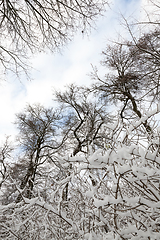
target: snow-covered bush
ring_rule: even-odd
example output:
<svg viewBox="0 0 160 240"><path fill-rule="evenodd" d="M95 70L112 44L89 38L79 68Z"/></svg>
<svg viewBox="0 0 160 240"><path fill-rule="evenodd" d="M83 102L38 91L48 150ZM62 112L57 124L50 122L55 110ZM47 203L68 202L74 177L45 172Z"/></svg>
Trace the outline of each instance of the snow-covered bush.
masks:
<svg viewBox="0 0 160 240"><path fill-rule="evenodd" d="M150 112L143 118L133 124L125 125L119 120L113 125L106 125L106 132L110 132L111 142L102 149L97 149L95 152L91 146L87 154L84 153L69 157L59 157L59 162L64 169L71 165L69 177L58 178L54 173L55 167L51 168L52 163L44 165L44 170L47 174L48 180L42 184L42 189L38 191L36 197L29 199L23 196L23 191L16 186L16 182L11 182L23 198L20 202L13 202L7 205L2 205L0 209L0 235L2 239L66 239L89 240L93 239L108 240L114 239L137 240L155 240L160 239L160 155L160 135L158 126L153 128L152 133L140 131L141 126L143 129L143 122L154 116L159 110L159 105L156 109ZM62 196L68 182L68 200L65 202ZM43 169L41 165L41 175L37 179L37 184L42 175ZM155 122L151 119L150 124L155 126Z"/></svg>

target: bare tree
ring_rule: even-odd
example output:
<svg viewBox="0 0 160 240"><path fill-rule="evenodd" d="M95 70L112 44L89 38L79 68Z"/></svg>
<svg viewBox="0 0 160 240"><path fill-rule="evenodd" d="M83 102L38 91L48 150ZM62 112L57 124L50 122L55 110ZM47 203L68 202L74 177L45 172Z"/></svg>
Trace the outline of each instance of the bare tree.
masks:
<svg viewBox="0 0 160 240"><path fill-rule="evenodd" d="M93 90L100 94L101 98L105 100L110 104L111 103L115 105L119 103L121 108L120 115L122 119L132 119L136 116L140 118L143 116L143 112L142 107L149 108L159 100L159 61L156 57L156 54L152 57L150 53L146 52L154 45L156 48L156 43L154 42L156 33L154 32L139 39L138 45L136 46L130 42L126 44L117 44L113 46L108 46L105 51L102 52L103 58L102 65L106 67L107 73L104 78L100 78L96 67L92 76L96 82L93 86ZM147 132L151 132L151 128L147 122L144 122L144 126Z"/></svg>
<svg viewBox="0 0 160 240"><path fill-rule="evenodd" d="M60 48L65 43L72 38L73 34L77 29L81 29L81 31L85 32L87 28L91 23L104 9L106 2L105 0L97 1L83 1L79 0L65 1L52 0L48 1L41 0L39 1L35 0L31 1L27 0L20 1L7 0L3 1L0 1L0 33L1 37L0 46L0 60L3 71L10 70L14 71L17 73L22 70L26 70L26 61L29 53L32 53L38 51L43 51L47 49L54 51Z"/></svg>
<svg viewBox="0 0 160 240"><path fill-rule="evenodd" d="M1 148L0 146L0 190L1 188L3 183L4 183L8 176L9 164L10 166L9 162L11 161L11 156L13 149L13 147L9 141L9 137L6 137L6 139L2 146Z"/></svg>
<svg viewBox="0 0 160 240"><path fill-rule="evenodd" d="M81 87L71 84L67 88L64 92L59 91L55 91L55 99L60 105L64 112L68 117L68 122L66 122L66 127L71 126L71 129L68 138L72 145L73 151L72 155L75 156L78 152L82 152L87 154L88 150L88 146L92 144L98 148L103 148L104 144L100 141L105 137L103 133L103 127L107 121L111 121L107 115L107 110L105 105L101 105L96 98L83 87Z"/></svg>
<svg viewBox="0 0 160 240"><path fill-rule="evenodd" d="M48 168L48 164L52 161L53 164L53 157L56 152L60 150L65 140L66 135L63 138L59 137L61 131L60 130L62 124L61 122L62 116L59 111L53 111L53 108L46 109L40 105L29 106L30 105L25 109L24 113L17 114L17 119L16 123L19 129L19 135L17 139L20 147L19 151L21 152L18 162L14 163L10 171L10 178L11 182L14 186L13 192L15 196L17 202L23 199L22 195L23 196L30 198L37 195L38 188L34 189L35 181L39 182L43 182L42 185L44 184L45 180L43 181L46 170L43 171L42 168ZM16 190L17 194L18 189L20 189L18 196L14 193ZM57 164L57 168L62 166ZM16 184L15 186L14 181ZM55 171L56 174L56 168Z"/></svg>
<svg viewBox="0 0 160 240"><path fill-rule="evenodd" d="M56 100L61 106L64 111L64 115L67 114L68 120L66 123L66 128L71 127L69 134L68 134L66 143L67 143L69 148L74 150L71 156L76 156L78 153L88 155L90 151L89 152L89 148L93 148L93 152L94 151L99 148L103 149L106 141L110 142L109 141L109 137L106 133L105 128L106 123L111 121L107 115L106 106L102 105L94 98L93 94L89 94L86 88L76 86L72 84L68 86L65 92L56 91L55 94ZM63 198L66 202L68 198L68 182L64 190ZM90 174L90 177L93 185L97 184ZM70 164L69 175L71 170L72 173L72 165Z"/></svg>

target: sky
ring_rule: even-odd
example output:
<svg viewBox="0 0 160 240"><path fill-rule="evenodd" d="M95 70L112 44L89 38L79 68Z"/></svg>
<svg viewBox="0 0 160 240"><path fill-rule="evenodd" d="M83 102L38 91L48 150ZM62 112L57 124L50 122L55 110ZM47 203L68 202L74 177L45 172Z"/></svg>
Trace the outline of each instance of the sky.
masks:
<svg viewBox="0 0 160 240"><path fill-rule="evenodd" d="M88 37L77 33L73 41L63 48L62 53L48 54L40 53L30 61L33 68L31 72L31 81L25 79L25 77L19 80L13 75L9 75L8 80L0 82L0 110L1 114L0 121L0 140L4 139L4 137L9 135L13 139L16 133L16 129L13 123L15 120L15 113L21 112L27 104L39 103L47 107L54 106L53 97L53 90L54 88L63 90L65 85L72 83L75 83L79 85L89 85L91 82L89 74L92 70L92 65L100 67L101 51L105 48L106 44L112 40L114 40L124 36L127 34L120 15L123 14L127 20L134 17L136 18L140 16L140 6L147 3L147 0L112 0L111 8L106 11L105 16L98 19L96 29L92 30Z"/></svg>

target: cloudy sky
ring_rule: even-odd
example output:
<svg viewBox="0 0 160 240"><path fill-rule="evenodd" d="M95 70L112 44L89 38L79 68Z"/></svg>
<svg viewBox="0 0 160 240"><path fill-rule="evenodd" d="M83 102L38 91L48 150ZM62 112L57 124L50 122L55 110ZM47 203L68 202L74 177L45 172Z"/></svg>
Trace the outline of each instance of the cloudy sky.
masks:
<svg viewBox="0 0 160 240"><path fill-rule="evenodd" d="M0 140L4 138L5 135L14 135L16 131L13 123L15 119L15 114L23 110L27 103L40 103L46 106L53 106L52 96L53 88L62 89L68 84L72 82L85 85L90 83L91 81L88 75L92 69L91 64L98 66L101 58L101 51L104 49L107 42L126 35L122 19L120 20L122 13L126 19L130 19L131 17L140 18L141 14L140 10L140 6L147 2L147 0L112 0L111 9L108 9L104 17L98 18L96 29L92 30L90 35L85 37L80 34L76 34L74 40L63 49L62 54L57 53L55 54L39 54L31 60L32 66L35 70L32 71L31 76L33 80L29 81L24 78L20 81L15 78L15 76L9 76L7 80L0 83L0 110L1 114L0 123Z"/></svg>

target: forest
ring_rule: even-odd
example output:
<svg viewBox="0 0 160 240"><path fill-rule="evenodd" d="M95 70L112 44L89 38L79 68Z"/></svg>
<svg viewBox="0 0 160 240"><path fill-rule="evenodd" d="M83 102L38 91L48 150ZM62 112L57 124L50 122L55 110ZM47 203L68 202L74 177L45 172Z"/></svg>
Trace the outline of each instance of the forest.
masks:
<svg viewBox="0 0 160 240"><path fill-rule="evenodd" d="M139 24L145 26L145 30L137 38L133 34L131 26L127 21L126 24L130 38L119 42L117 41L107 44L101 55L101 64L106 72L104 76L95 65L90 75L91 83L89 87L70 84L63 91L53 90L53 107L46 108L40 104L27 104L25 109L17 114L15 124L18 132L14 144L8 135L0 147L0 238L6 240L63 240L155 240L160 239L160 94L160 16L160 3L151 0L157 11L153 21L148 17L146 21ZM0 45L2 52L0 61L4 72L11 70L18 74L22 69L27 72L26 57L27 52L40 51L37 49L48 47L51 51L63 45L72 35L81 24L84 32L98 15L103 13L105 1L49 1L25 0L18 3L14 1L0 1L1 6L0 17L0 31L2 38L10 35L13 45ZM41 33L40 41L36 38ZM23 15L24 9L27 15Z"/></svg>

